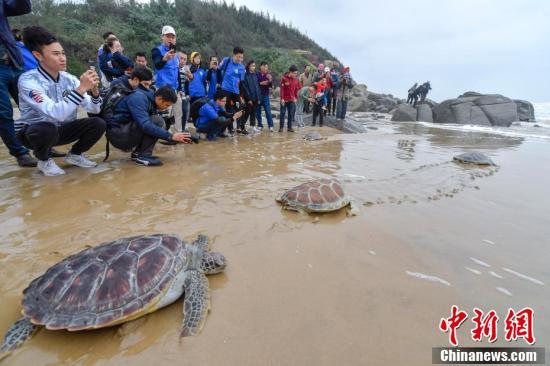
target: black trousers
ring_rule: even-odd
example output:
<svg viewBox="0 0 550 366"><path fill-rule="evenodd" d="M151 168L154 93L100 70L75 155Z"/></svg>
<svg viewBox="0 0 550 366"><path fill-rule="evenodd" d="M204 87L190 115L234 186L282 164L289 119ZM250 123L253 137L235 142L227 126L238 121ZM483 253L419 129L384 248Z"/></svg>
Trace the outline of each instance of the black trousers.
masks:
<svg viewBox="0 0 550 366"><path fill-rule="evenodd" d="M144 132L135 121L131 121L125 124L112 126L107 130L107 136L110 143L118 149L129 152L133 149L133 152L140 155L151 156L158 138L144 133ZM160 116L151 116L150 118L153 123L159 127L164 128L165 124L164 119Z"/></svg>
<svg viewBox="0 0 550 366"><path fill-rule="evenodd" d="M250 126L253 127L256 125L256 115L257 103L253 101L252 105L247 102L245 111L242 117L241 118L243 122L242 127L243 129L245 125L247 120L250 119Z"/></svg>
<svg viewBox="0 0 550 366"><path fill-rule="evenodd" d="M319 116L319 125L322 126L323 126L323 122L324 114L322 109L322 105L318 103L314 103L316 104L313 104L312 126L316 126L317 116Z"/></svg>
<svg viewBox="0 0 550 366"><path fill-rule="evenodd" d="M23 145L32 150L37 159L44 161L48 160L51 148L55 146L76 142L71 148L70 152L79 155L89 150L102 136L106 129L106 124L104 120L98 117L77 119L71 122L67 122L57 125L51 122L39 122L28 125L18 132L18 137Z"/></svg>

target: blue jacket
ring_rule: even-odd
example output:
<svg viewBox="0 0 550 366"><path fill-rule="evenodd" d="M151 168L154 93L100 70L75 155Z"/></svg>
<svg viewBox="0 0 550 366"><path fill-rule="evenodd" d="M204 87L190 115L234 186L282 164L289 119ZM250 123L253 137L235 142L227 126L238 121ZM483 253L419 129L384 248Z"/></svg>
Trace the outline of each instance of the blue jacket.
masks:
<svg viewBox="0 0 550 366"><path fill-rule="evenodd" d="M245 76L245 80L244 80L242 85L243 89L244 98L248 101L258 102L261 97L261 93L257 73L251 73L247 72Z"/></svg>
<svg viewBox="0 0 550 366"><path fill-rule="evenodd" d="M31 0L0 0L0 43L5 46L12 59L17 64L16 66L23 69L24 61L12 33L8 22L7 17L28 14L31 10Z"/></svg>
<svg viewBox="0 0 550 366"><path fill-rule="evenodd" d="M240 82L244 80L246 71L244 65L234 63L233 58L224 58L220 67L223 76L222 87L223 90L236 94L239 94L239 86Z"/></svg>
<svg viewBox="0 0 550 366"><path fill-rule="evenodd" d="M206 96L206 74L207 74L205 70L195 65L191 65L190 72L194 75L193 80L190 80L186 83L188 84L187 89L187 94L191 97L202 97Z"/></svg>
<svg viewBox="0 0 550 366"><path fill-rule="evenodd" d="M30 50L25 46L23 42L20 41L16 43L20 50L23 57L24 63L23 67L24 71L27 71L35 69L38 67L38 61L34 56Z"/></svg>
<svg viewBox="0 0 550 366"><path fill-rule="evenodd" d="M172 135L167 131L157 126L150 120L150 116L157 113L155 105L154 94L152 91L139 86L136 91L123 98L116 106L113 112L113 116L112 120L108 122L111 126L125 124L133 121L142 129L145 134L166 140L170 140Z"/></svg>
<svg viewBox="0 0 550 366"><path fill-rule="evenodd" d="M210 99L214 99L214 95L216 91L218 86L222 80L223 78L221 72L222 71L218 68L217 70L209 69L207 73L206 80L208 84L208 96Z"/></svg>
<svg viewBox="0 0 550 366"><path fill-rule="evenodd" d="M113 54L109 52L103 52L99 57L99 65L101 70L105 75L109 81L124 75L127 68L133 67L133 62L129 58L118 52ZM111 66L107 63L111 60Z"/></svg>
<svg viewBox="0 0 550 366"><path fill-rule="evenodd" d="M199 110L199 116L196 123L196 128L201 128L206 127L207 123L212 120L216 120L216 119L220 118L220 113L224 113L226 111L222 107L218 106L213 100L211 100L202 106Z"/></svg>
<svg viewBox="0 0 550 366"><path fill-rule="evenodd" d="M176 53L176 56L167 62L162 59L169 50L170 49L163 44L157 47L152 49L151 54L153 62L156 78L156 82L155 84L157 88L167 85L171 86L174 90L178 90L179 80L179 57Z"/></svg>

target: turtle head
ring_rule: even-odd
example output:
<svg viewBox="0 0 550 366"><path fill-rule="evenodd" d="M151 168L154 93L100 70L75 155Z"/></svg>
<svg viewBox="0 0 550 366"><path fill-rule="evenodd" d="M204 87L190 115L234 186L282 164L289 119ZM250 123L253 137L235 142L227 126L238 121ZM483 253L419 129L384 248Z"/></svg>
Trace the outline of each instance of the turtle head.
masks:
<svg viewBox="0 0 550 366"><path fill-rule="evenodd" d="M226 260L223 254L216 252L205 252L201 262L201 270L206 274L216 274L222 272L225 268L226 264Z"/></svg>

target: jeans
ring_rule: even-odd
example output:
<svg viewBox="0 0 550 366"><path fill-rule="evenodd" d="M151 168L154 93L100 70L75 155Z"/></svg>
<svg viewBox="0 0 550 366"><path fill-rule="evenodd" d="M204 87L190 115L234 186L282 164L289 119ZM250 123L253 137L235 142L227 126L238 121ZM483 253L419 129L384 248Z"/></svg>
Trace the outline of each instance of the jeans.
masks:
<svg viewBox="0 0 550 366"><path fill-rule="evenodd" d="M288 130L292 130L292 124L294 120L296 109L296 104L293 102L287 102L283 104L281 104L280 111L280 130L284 129L285 117L286 113L288 113L288 124L287 126Z"/></svg>
<svg viewBox="0 0 550 366"><path fill-rule="evenodd" d="M227 113L233 114L237 112L240 108L240 95L232 92L225 91L226 97L226 107L225 109ZM244 127L244 123L242 122L242 118L240 118L240 119L236 121L237 127L237 129L243 129ZM232 123L226 127L228 129L230 133L233 133L233 125Z"/></svg>
<svg viewBox="0 0 550 366"><path fill-rule="evenodd" d="M298 102L296 106L296 120L299 128L300 127L304 127L305 125L304 121L305 107L303 102Z"/></svg>
<svg viewBox="0 0 550 366"><path fill-rule="evenodd" d="M117 148L124 151L130 151L133 149L135 153L144 156L151 156L158 138L157 137L145 134L141 128L133 121L128 122L128 123L120 125L115 125L108 129L107 134L110 143ZM158 116L151 116L150 118L153 123L159 127L165 128L164 118Z"/></svg>
<svg viewBox="0 0 550 366"><path fill-rule="evenodd" d="M338 99L337 107L336 112L336 117L340 119L345 119L345 118L347 111L348 100L340 99Z"/></svg>
<svg viewBox="0 0 550 366"><path fill-rule="evenodd" d="M270 101L269 96L266 96L262 95L260 100L260 104L258 106L256 110L256 118L258 122L258 126L262 128L263 128L262 119L262 107L264 108L266 116L268 127L272 128L274 124L273 123L272 115L271 112Z"/></svg>
<svg viewBox="0 0 550 366"><path fill-rule="evenodd" d="M22 71L15 68L13 66L0 64L0 137L8 149L10 154L15 157L23 155L29 152L18 139L15 134L13 116L13 110L10 99L10 94L17 104L18 102L18 92L17 83Z"/></svg>
<svg viewBox="0 0 550 366"><path fill-rule="evenodd" d="M51 122L37 122L26 126L18 132L18 136L24 145L33 150L34 154L37 159L44 161L48 160L50 151L53 146L63 145L77 141L71 148L71 153L78 155L89 150L102 136L106 129L106 124L104 120L97 117L79 119L57 125Z"/></svg>

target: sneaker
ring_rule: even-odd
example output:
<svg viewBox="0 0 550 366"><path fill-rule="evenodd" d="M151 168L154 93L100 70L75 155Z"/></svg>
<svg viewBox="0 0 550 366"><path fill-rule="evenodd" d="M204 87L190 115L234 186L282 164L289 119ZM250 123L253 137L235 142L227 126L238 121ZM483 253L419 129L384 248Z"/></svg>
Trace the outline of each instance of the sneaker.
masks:
<svg viewBox="0 0 550 366"><path fill-rule="evenodd" d="M140 155L132 159L136 164L144 166L162 166L163 164L161 160L154 156L150 156Z"/></svg>
<svg viewBox="0 0 550 366"><path fill-rule="evenodd" d="M131 155L131 160L134 161L140 157L140 153L136 152L132 152ZM156 159L160 159L156 156L152 155L147 155L148 156Z"/></svg>
<svg viewBox="0 0 550 366"><path fill-rule="evenodd" d="M245 129L241 129L243 130L238 130L237 132L243 135L247 135L250 133Z"/></svg>
<svg viewBox="0 0 550 366"><path fill-rule="evenodd" d="M252 130L253 133L261 133L262 130L261 129L257 127L253 127Z"/></svg>
<svg viewBox="0 0 550 366"><path fill-rule="evenodd" d="M287 130L289 131L287 132L295 132L295 130L291 128Z"/></svg>
<svg viewBox="0 0 550 366"><path fill-rule="evenodd" d="M270 127L269 130L270 132L274 132L274 128L272 127Z"/></svg>
<svg viewBox="0 0 550 366"><path fill-rule="evenodd" d="M53 148L51 148L49 153L49 157L52 158L66 157L64 156L68 155L64 152L59 151Z"/></svg>
<svg viewBox="0 0 550 366"><path fill-rule="evenodd" d="M281 128L277 131L280 133L284 132L283 131L283 128Z"/></svg>
<svg viewBox="0 0 550 366"><path fill-rule="evenodd" d="M36 167L38 161L27 153L16 157L17 162L20 167Z"/></svg>
<svg viewBox="0 0 550 366"><path fill-rule="evenodd" d="M179 143L176 141L171 141L173 140L168 141L164 140L160 140L162 141L159 141L159 143L164 145L171 146L176 145Z"/></svg>
<svg viewBox="0 0 550 366"><path fill-rule="evenodd" d="M65 174L65 171L58 166L52 158L49 158L49 159L45 161L39 160L37 163L37 168L46 176L56 176Z"/></svg>
<svg viewBox="0 0 550 366"><path fill-rule="evenodd" d="M97 166L97 163L94 162L86 158L84 154L77 155L70 152L69 152L65 158L64 159L65 162L70 164L84 168L92 168Z"/></svg>

